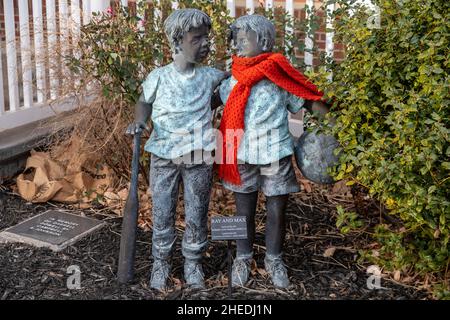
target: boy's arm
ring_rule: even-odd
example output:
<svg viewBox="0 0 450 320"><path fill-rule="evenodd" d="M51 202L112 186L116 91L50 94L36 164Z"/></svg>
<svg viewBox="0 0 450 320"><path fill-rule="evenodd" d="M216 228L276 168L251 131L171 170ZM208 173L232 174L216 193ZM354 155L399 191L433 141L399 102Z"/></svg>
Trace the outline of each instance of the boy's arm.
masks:
<svg viewBox="0 0 450 320"><path fill-rule="evenodd" d="M223 105L222 99L221 99L220 95L219 90L215 90L211 99L211 110L214 110L222 105Z"/></svg>
<svg viewBox="0 0 450 320"><path fill-rule="evenodd" d="M214 110L224 104L224 103L222 100L220 93L220 88L224 81L231 77L231 73L227 71L226 71L222 73L222 78L219 83L216 87L211 98L211 110Z"/></svg>
<svg viewBox="0 0 450 320"><path fill-rule="evenodd" d="M330 108L328 105L321 101L318 101L306 100L304 105L307 110L314 116L318 118L319 120L323 120L325 119L325 115L329 112ZM329 119L330 125L334 126L337 120L333 117Z"/></svg>
<svg viewBox="0 0 450 320"><path fill-rule="evenodd" d="M320 101L318 101L306 100L304 106L309 112L319 119L324 119L325 115L325 114L329 112L329 108L324 102Z"/></svg>
<svg viewBox="0 0 450 320"><path fill-rule="evenodd" d="M126 131L126 134L135 135L133 134L138 133L145 129L145 130L150 131L150 129L147 125L146 123L152 111L152 105L148 103L146 103L143 95L142 93L135 107L135 121L129 125Z"/></svg>

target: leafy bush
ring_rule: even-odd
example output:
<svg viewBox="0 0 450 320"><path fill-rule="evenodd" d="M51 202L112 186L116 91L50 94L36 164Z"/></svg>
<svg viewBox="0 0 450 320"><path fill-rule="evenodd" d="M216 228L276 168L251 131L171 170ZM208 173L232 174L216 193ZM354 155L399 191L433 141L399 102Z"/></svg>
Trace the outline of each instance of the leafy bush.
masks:
<svg viewBox="0 0 450 320"><path fill-rule="evenodd" d="M352 230L359 228L363 225L363 221L361 221L358 217L357 213L353 212L348 212L344 210L342 206L338 205L336 208L337 210L337 214L336 225L340 230L341 234L346 234Z"/></svg>
<svg viewBox="0 0 450 320"><path fill-rule="evenodd" d="M337 179L348 178L350 184L357 183L366 187L372 195L377 197L385 203L391 214L400 218L404 225L399 231L390 225L380 224L376 229L376 235L383 246L379 257L374 259L392 269L412 268L421 272L435 272L445 277L449 267L450 207L450 171L449 116L449 34L450 4L447 0L414 0L402 1L382 0L374 1L380 9L380 26L366 24L372 14L360 7L349 10L354 1L337 0L338 8L335 13L336 40L346 44L346 58L342 63L327 66L333 71L333 82L328 82L326 71L322 70L312 74L315 80L326 92L328 97L335 101L332 113L338 121L332 130L341 143L343 151L340 166L333 171Z"/></svg>
<svg viewBox="0 0 450 320"><path fill-rule="evenodd" d="M108 97L113 96L123 96L129 103L134 103L139 96L139 86L148 71L163 59L163 44L160 39L163 35L161 29L156 29L152 32L144 32L148 28L153 28L152 21L154 17L153 11L148 10L148 20L130 12L129 8L117 5L105 12L94 13L91 22L81 28L81 38L78 44L81 55L73 57L71 61L72 68L83 72L96 79L101 84L104 95ZM143 13L145 9L142 2L137 9Z"/></svg>

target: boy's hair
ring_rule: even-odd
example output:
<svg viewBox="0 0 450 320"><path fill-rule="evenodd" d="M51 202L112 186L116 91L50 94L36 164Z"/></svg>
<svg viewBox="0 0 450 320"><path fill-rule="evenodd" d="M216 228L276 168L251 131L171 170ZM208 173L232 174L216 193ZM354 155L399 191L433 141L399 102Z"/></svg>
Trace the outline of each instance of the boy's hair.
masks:
<svg viewBox="0 0 450 320"><path fill-rule="evenodd" d="M238 31L242 29L247 33L250 29L256 33L258 43L265 52L273 51L272 50L275 43L275 28L272 22L263 16L254 14L252 15L247 15L239 17L230 27L231 31L231 39L234 39Z"/></svg>
<svg viewBox="0 0 450 320"><path fill-rule="evenodd" d="M192 29L197 28L204 25L211 29L211 20L209 16L205 13L197 9L188 8L190 9L180 9L176 10L170 14L167 18L164 23L164 29L172 50L175 52L177 47L184 35Z"/></svg>

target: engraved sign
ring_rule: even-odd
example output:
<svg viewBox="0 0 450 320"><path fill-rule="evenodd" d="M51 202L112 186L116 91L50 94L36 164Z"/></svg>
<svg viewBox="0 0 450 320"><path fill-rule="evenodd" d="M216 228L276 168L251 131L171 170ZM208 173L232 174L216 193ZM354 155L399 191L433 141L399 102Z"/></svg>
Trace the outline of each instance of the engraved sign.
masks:
<svg viewBox="0 0 450 320"><path fill-rule="evenodd" d="M40 247L47 247L55 251L59 251L72 244L86 235L103 226L104 222L93 219L61 211L51 210L24 221L0 233L0 237L4 240L14 242L21 242L26 243Z"/></svg>
<svg viewBox="0 0 450 320"><path fill-rule="evenodd" d="M232 217L211 217L211 230L212 240L228 240L247 239L246 217L240 216L236 216Z"/></svg>

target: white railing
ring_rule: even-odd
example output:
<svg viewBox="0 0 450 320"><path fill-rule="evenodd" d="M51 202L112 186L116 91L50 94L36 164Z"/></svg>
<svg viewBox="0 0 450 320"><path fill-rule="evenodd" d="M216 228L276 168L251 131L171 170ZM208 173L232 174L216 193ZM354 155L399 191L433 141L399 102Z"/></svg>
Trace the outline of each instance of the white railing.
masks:
<svg viewBox="0 0 450 320"><path fill-rule="evenodd" d="M92 12L105 9L99 5L107 1L93 1L85 0L81 6L80 0L70 0L70 6L67 0L32 0L30 6L28 0L3 0L5 32L5 41L0 43L0 131L20 126L32 122L50 117L58 112L69 110L75 106L69 102L61 103L50 106L49 101L58 98L58 89L60 82L56 68L58 61L45 61L52 58L51 52L57 49L58 42L64 53L64 44L68 43L70 36L74 42L79 31L82 17L84 24L88 22ZM14 23L18 16L19 24ZM58 19L60 32L57 32Z"/></svg>
<svg viewBox="0 0 450 320"><path fill-rule="evenodd" d="M93 12L105 10L113 0L71 0L69 5L68 0L31 0L31 7L28 0L3 0L5 35L5 42L0 42L0 131L16 127L52 116L57 112L68 110L74 107L69 103L49 106L49 101L58 99L58 89L64 79L58 79L58 73L54 64L41 57L49 57L48 53L55 49L59 42L64 54L64 44L71 40L75 42L80 29L80 23L85 24L89 22ZM259 0L227 0L227 7L230 12L231 16L236 16L236 7L243 7L250 13L254 12L256 6L261 5ZM296 9L300 9L306 6L313 7L320 0L285 0L284 5L285 9L292 17ZM327 32L325 50L328 56L333 57L333 32ZM305 65L313 66L313 55L305 51L304 58ZM314 38L306 36L305 45L307 49L312 49ZM269 8L280 4L280 1L266 0L264 5ZM123 5L127 7L129 0L120 0ZM331 21L327 18L327 29L331 27ZM327 9L331 12L334 8L331 4ZM173 7L177 8L177 1L173 1ZM14 23L18 14L19 24ZM295 30L287 29L290 34ZM56 32L59 27L60 32Z"/></svg>

